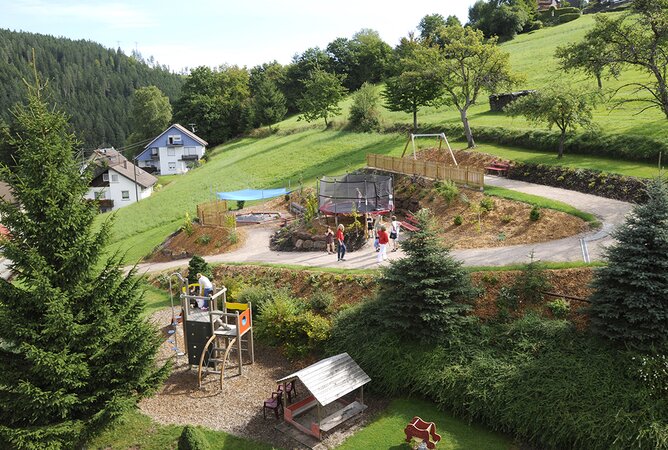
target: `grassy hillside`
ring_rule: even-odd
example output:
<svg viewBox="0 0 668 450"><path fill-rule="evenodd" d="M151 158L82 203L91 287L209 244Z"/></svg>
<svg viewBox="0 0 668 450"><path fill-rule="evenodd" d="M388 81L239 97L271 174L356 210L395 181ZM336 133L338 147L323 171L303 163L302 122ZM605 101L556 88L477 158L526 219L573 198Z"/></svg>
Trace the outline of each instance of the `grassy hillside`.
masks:
<svg viewBox="0 0 668 450"><path fill-rule="evenodd" d="M334 129L323 131L324 123L306 124L293 117L278 124L279 133L263 139L245 138L224 145L213 150L211 160L202 167L185 175L165 178L170 183L148 199L119 210L113 228L111 250L124 250L128 262L137 261L179 227L186 212L194 213L196 204L213 199L216 191L226 190L294 186L301 182L312 187L318 176L325 174L339 174L362 166L368 152L399 155L405 144L405 136L398 134L359 134L337 130L345 121L351 100L347 99L341 104L343 111L334 121ZM574 83L585 83L595 89L595 82L579 76L563 75L556 71L556 62L552 56L556 47L580 39L593 24L593 16L584 16L577 20L561 26L537 31L503 44L503 49L510 52L513 68L526 76L527 82L518 88L536 88L544 85L556 76L572 79ZM668 137L668 123L658 111L649 111L641 115L632 115L636 110L631 106L610 112L601 104L594 117L605 132L642 134L660 138ZM577 155L570 155L559 163L573 167L596 168L631 175L649 177L656 174L656 169L648 164L615 161L607 158ZM470 115L472 125L482 125L527 128L525 120L491 113L484 97L478 106L473 107ZM518 160L557 164L554 154L510 149L495 145L482 144L479 150ZM419 116L420 123L433 129L446 122L459 123L459 115L451 108L426 108ZM396 123L411 124L411 115L383 110L383 120L386 125ZM626 73L620 79L607 82L604 86L614 87L639 78L637 73ZM433 141L419 141L422 146L432 145ZM454 147L462 148L463 144L453 143Z"/></svg>

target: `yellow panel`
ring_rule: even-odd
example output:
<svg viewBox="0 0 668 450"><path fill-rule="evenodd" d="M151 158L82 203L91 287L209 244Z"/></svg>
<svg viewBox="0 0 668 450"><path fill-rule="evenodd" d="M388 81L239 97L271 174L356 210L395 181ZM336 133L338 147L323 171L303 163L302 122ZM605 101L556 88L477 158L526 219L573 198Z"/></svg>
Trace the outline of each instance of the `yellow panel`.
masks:
<svg viewBox="0 0 668 450"><path fill-rule="evenodd" d="M248 308L248 304L242 303L240 303L226 302L226 308L229 309L235 310L244 311Z"/></svg>

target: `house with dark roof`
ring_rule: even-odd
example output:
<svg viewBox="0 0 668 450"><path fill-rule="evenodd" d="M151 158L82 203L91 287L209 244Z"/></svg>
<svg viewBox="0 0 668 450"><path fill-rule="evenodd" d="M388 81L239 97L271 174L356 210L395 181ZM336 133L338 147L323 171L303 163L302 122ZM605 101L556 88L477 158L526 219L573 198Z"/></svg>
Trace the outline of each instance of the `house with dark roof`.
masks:
<svg viewBox="0 0 668 450"><path fill-rule="evenodd" d="M538 11L545 11L551 8L558 8L562 5L560 0L538 0L537 3Z"/></svg>
<svg viewBox="0 0 668 450"><path fill-rule="evenodd" d="M208 143L189 130L179 124L173 124L150 142L136 158L139 167L151 172L156 172L162 175L173 174L182 174L196 166L205 153Z"/></svg>
<svg viewBox="0 0 668 450"><path fill-rule="evenodd" d="M157 178L134 164L113 148L95 150L87 163L92 166L93 178L85 198L90 199L98 199L101 211L104 212L118 209L148 197L152 194L154 186L157 182Z"/></svg>

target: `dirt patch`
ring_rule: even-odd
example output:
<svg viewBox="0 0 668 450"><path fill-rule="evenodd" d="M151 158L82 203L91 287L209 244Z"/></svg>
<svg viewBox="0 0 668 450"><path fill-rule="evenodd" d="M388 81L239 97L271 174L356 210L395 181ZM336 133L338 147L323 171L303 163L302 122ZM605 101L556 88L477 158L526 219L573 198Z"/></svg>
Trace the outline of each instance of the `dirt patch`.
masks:
<svg viewBox="0 0 668 450"><path fill-rule="evenodd" d="M299 449L306 448L273 427L280 422L267 410L267 419L263 418L262 404L277 388L275 380L303 368L309 363L291 363L281 356L278 350L255 343L255 364L244 365L241 376L229 374L220 389L219 375L209 375L204 378L202 389L198 389L196 369L190 371L185 357L179 358L173 372L159 393L153 397L142 400L139 406L143 412L161 424L194 424L248 438L263 441L283 449ZM387 401L365 396L365 402L369 407L361 416L344 424L326 437L323 442L326 448L333 448L358 429L365 425L387 406ZM171 309L167 308L153 314L151 319L160 329L171 322ZM160 348L159 361L163 362L175 354L170 343L166 342ZM305 387L297 384L297 401L307 396ZM177 333L178 348L183 349L182 328Z"/></svg>
<svg viewBox="0 0 668 450"><path fill-rule="evenodd" d="M468 150L457 150L453 152L457 161L458 165L463 166L480 169L483 169L488 166L494 161L500 159L496 156L476 151ZM424 160L444 163L448 165L454 165L451 155L447 150L435 148L426 148L416 153L416 158L419 160Z"/></svg>
<svg viewBox="0 0 668 450"><path fill-rule="evenodd" d="M212 227L205 227L193 222L192 233L189 235L183 231L180 231L170 237L152 254L146 259L151 262L162 262L191 257L194 255L204 256L229 252L240 248L244 245L246 237L246 232L242 227L232 230L226 228Z"/></svg>
<svg viewBox="0 0 668 450"><path fill-rule="evenodd" d="M494 197L489 197L478 191L461 188L458 197L449 203L434 190L434 183L426 180L417 183L409 177L397 177L395 189L399 204L408 198L417 201L417 208L428 208L434 214L437 224L437 231L446 244L458 249L498 247L550 241L576 235L589 229L588 223L577 217L558 211L542 208L539 220L535 221L530 220L531 205L525 203ZM480 208L481 202L485 197L492 207L490 211ZM457 226L455 218L462 222ZM400 219L405 217L398 213Z"/></svg>

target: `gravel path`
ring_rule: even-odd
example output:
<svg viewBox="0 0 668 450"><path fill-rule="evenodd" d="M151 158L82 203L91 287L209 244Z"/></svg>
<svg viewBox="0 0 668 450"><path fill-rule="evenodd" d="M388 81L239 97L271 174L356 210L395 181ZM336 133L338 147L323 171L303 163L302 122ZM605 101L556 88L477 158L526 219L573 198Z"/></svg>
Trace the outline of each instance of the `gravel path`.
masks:
<svg viewBox="0 0 668 450"><path fill-rule="evenodd" d="M580 239L586 241L591 260L601 259L603 250L613 241L609 234L615 226L623 222L625 215L633 208L630 203L595 196L574 191L528 183L494 176L485 176L485 184L501 187L564 202L584 211L594 214L602 223L601 229L554 241L504 247L457 250L453 251L454 256L463 261L465 265L486 265L497 266L527 262L529 254L533 251L536 258L545 261L562 262L583 261ZM376 254L370 246L346 255L346 261L337 261L335 257L324 252L274 252L269 249L269 238L274 231L273 227L258 226L247 228L248 236L245 246L233 252L205 257L209 263L236 262L255 262L288 264L311 267L333 267L362 269L379 267L376 261ZM164 263L145 263L139 265L140 273L161 271L187 265L189 260L178 260ZM404 257L403 251L388 252L388 260Z"/></svg>

